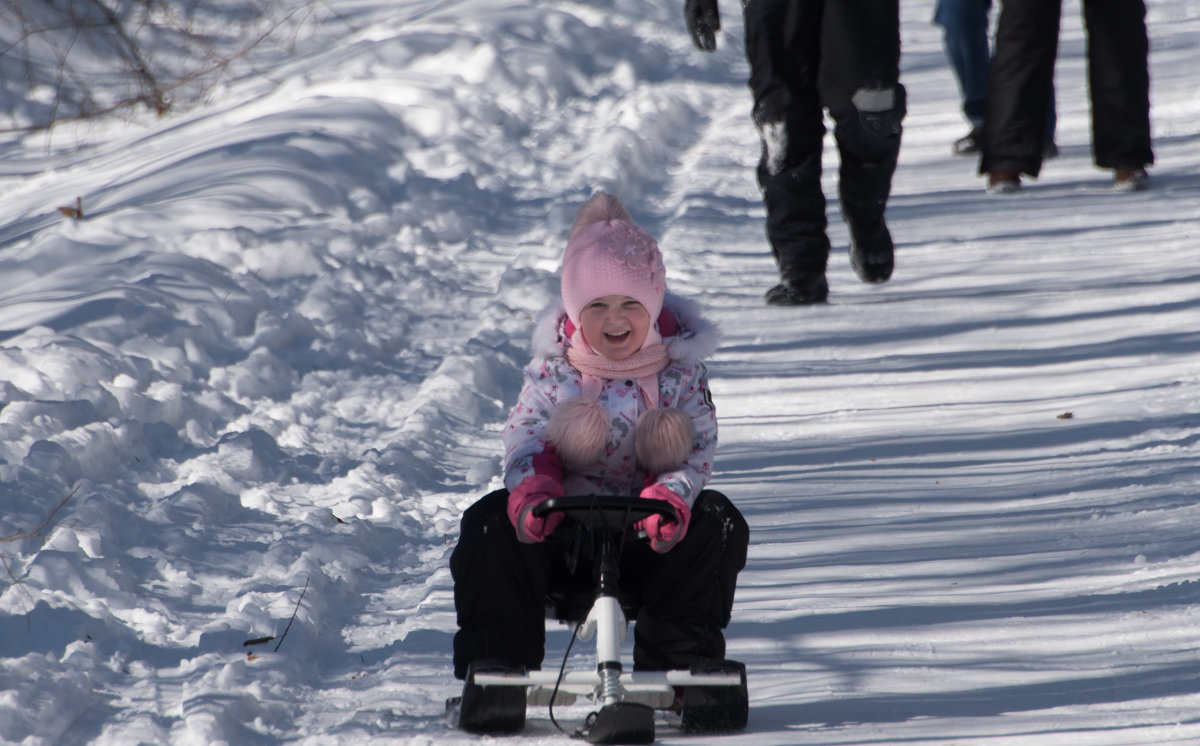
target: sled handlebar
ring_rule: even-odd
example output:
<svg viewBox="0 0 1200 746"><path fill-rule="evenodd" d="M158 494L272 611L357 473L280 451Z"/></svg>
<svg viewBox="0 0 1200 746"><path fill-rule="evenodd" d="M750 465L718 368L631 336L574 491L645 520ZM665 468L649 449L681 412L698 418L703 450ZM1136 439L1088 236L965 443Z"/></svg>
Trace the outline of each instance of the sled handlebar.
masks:
<svg viewBox="0 0 1200 746"><path fill-rule="evenodd" d="M543 517L553 512L561 512L573 520L590 528L615 531L625 531L640 521L656 513L672 521L678 520L676 512L670 504L662 500L632 496L613 496L582 495L551 498L533 507L533 516Z"/></svg>

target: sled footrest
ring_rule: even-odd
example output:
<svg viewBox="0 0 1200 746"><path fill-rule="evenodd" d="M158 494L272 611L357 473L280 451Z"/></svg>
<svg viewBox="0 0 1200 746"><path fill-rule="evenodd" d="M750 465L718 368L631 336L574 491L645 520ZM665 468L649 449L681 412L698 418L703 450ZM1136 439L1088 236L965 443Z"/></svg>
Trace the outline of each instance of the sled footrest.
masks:
<svg viewBox="0 0 1200 746"><path fill-rule="evenodd" d="M578 735L590 743L607 744L652 744L655 738L654 709L645 705L629 702L619 702L607 705L589 715L584 727Z"/></svg>
<svg viewBox="0 0 1200 746"><path fill-rule="evenodd" d="M525 675L525 669L493 661L476 661L468 667L462 695L458 703L458 727L470 732L485 734L510 734L519 732L524 729L526 714L526 694L524 687L508 686L492 686L481 684L477 679L490 674L506 674Z"/></svg>
<svg viewBox="0 0 1200 746"><path fill-rule="evenodd" d="M740 676L740 684L736 686L685 686L682 706L681 729L686 732L729 732L743 729L747 725L749 709L745 667L743 663L731 660L709 660L698 662L691 667L691 674L735 674Z"/></svg>

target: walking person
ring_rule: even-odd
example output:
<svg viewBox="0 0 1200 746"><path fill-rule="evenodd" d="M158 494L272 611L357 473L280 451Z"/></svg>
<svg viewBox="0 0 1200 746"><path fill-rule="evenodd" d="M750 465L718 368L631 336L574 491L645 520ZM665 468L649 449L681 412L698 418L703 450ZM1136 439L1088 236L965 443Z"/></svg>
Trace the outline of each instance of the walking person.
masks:
<svg viewBox="0 0 1200 746"><path fill-rule="evenodd" d="M1001 193L1018 191L1022 174L1037 178L1043 161L1044 129L1040 127L1050 102L1061 18L1061 0L1003 0L989 77L984 140L979 171L988 176L988 192ZM1153 163L1149 114L1148 38L1145 22L1145 0L1082 0L1084 21L1088 36L1087 53L1094 163L1099 167L1112 170L1114 187L1119 191L1141 190L1148 184L1147 166Z"/></svg>
<svg viewBox="0 0 1200 746"><path fill-rule="evenodd" d="M943 28L943 48L959 87L962 112L972 129L953 144L953 154L958 155L977 155L981 148L985 118L990 57L989 18L993 0L937 0L933 22ZM1056 119L1053 86L1047 113L1043 158L1048 159L1058 156L1058 149L1055 143Z"/></svg>
<svg viewBox="0 0 1200 746"><path fill-rule="evenodd" d="M899 81L900 38L898 0L756 0L742 4L753 101L753 117L763 144L756 174L766 209L766 233L782 279L765 293L768 305L804 305L826 303L829 289L825 273L831 246L827 234L826 202L821 183L825 109L835 122L834 133L840 157L838 188L841 214L850 231L850 264L863 282L882 283L892 277L895 247L884 217L901 141L902 122L906 112L906 91ZM694 43L701 51L714 51L720 23L717 0L685 0L685 19Z"/></svg>

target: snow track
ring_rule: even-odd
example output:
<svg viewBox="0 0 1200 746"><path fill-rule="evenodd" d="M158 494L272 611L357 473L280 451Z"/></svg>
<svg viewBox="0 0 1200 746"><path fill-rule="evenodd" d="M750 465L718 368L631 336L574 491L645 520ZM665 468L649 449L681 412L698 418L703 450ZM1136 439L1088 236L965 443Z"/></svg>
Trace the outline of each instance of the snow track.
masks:
<svg viewBox="0 0 1200 746"><path fill-rule="evenodd" d="M344 5L312 44L279 44L267 69L232 83L197 109L0 143L0 539L0 743L40 744L475 743L442 723L443 700L456 692L449 659L455 624L448 563L462 509L500 483L500 427L517 393L534 315L557 294L556 266L575 208L597 188L615 191L662 244L672 291L702 301L724 337L710 368L722 431L714 486L731 496L751 521L752 546L728 636L730 656L748 663L752 711L747 732L705 739L661 728L660 744L1152 744L1197 742L1196 569L1200 274L1195 265L1197 140L1193 69L1200 13L1184 0L1151 3L1152 93L1158 162L1151 191L1115 196L1090 162L1078 14L1065 13L1058 102L1063 155L1015 197L987 197L971 163L948 155L963 126L929 0L903 5L904 73L910 108L889 218L898 248L896 277L884 286L860 285L849 268L836 198L837 149L827 147L831 305L820 309L765 308L760 296L775 281L753 169L758 155L736 9L727 6L718 54L693 51L677 0L362 2ZM567 743L542 713L532 713L526 743ZM567 633L551 628L546 664L563 656ZM87 219L66 221L54 209L79 197Z"/></svg>

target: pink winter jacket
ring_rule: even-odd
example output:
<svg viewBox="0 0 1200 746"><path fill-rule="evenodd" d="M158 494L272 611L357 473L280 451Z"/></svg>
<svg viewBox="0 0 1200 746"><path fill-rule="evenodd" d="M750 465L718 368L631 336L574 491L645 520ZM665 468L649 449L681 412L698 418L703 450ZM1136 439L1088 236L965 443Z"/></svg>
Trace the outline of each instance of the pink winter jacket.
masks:
<svg viewBox="0 0 1200 746"><path fill-rule="evenodd" d="M636 463L632 427L647 406L635 381L606 380L599 398L611 421L606 459L583 472L562 474L565 494L638 495L650 477L684 499L690 507L710 477L717 444L717 421L703 361L717 349L717 329L701 316L695 303L667 294L659 326L671 361L659 375L659 407L675 407L688 414L696 430L691 453L679 469L648 476ZM561 302L544 310L537 320L532 343L533 359L525 369L522 392L506 424L502 437L506 452L504 485L510 490L535 472L557 477L561 467L545 437L545 427L555 404L581 395L581 375L564 357L570 338L564 333L567 317Z"/></svg>

